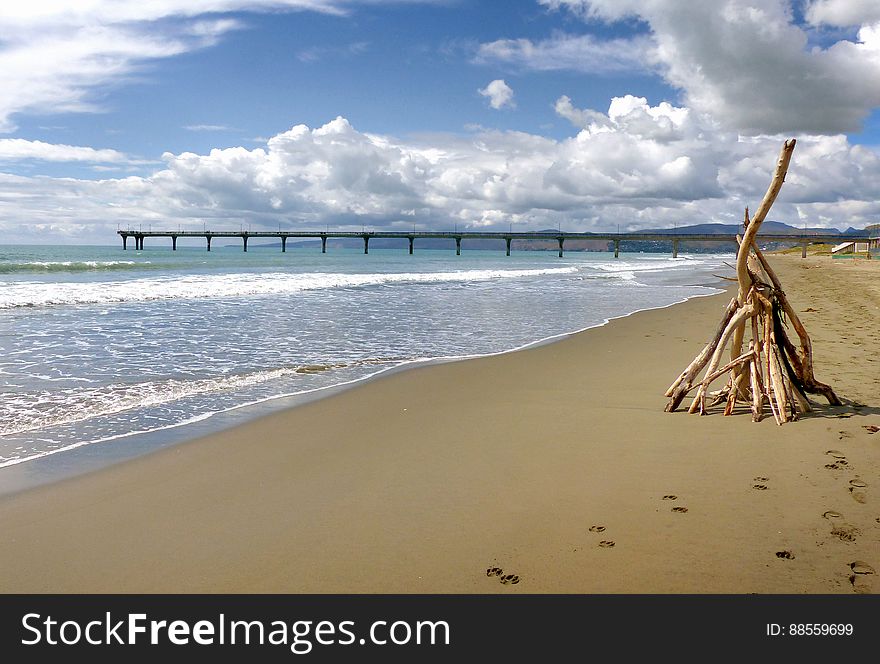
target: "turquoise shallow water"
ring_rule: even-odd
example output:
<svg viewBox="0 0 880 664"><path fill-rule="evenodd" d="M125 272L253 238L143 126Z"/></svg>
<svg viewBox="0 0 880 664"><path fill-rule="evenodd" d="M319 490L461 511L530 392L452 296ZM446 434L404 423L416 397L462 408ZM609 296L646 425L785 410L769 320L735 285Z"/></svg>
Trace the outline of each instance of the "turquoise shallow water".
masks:
<svg viewBox="0 0 880 664"><path fill-rule="evenodd" d="M210 254L201 247L149 247L144 251L122 251L120 247L6 247L0 247L0 483L5 469L90 447L90 456L113 458L138 445L137 437L163 431L165 440L191 435L192 423L220 423L289 403L290 397L353 381L415 361L497 353L602 323L606 319L712 292L727 256L701 254L680 256L638 254L570 253L560 260L554 252L491 252L465 249L461 257L446 251L371 250L369 257L356 250L295 249L282 254L278 248L217 247Z"/></svg>

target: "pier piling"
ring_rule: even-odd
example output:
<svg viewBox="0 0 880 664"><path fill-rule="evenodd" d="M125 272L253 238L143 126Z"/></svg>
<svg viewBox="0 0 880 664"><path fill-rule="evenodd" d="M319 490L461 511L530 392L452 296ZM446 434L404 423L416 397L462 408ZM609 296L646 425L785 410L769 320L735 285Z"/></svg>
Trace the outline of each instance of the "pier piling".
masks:
<svg viewBox="0 0 880 664"><path fill-rule="evenodd" d="M512 238L508 237L506 239L505 237L506 245L506 256L510 257L511 253L511 244Z"/></svg>
<svg viewBox="0 0 880 664"><path fill-rule="evenodd" d="M674 238L673 243L673 250L672 257L674 258L678 258L679 240Z"/></svg>
<svg viewBox="0 0 880 664"><path fill-rule="evenodd" d="M456 247L456 255L459 256L461 255L461 237L455 237Z"/></svg>
<svg viewBox="0 0 880 664"><path fill-rule="evenodd" d="M558 257L561 258L563 257L563 252L564 238L560 237L556 239L558 239L559 250L558 248Z"/></svg>
<svg viewBox="0 0 880 664"><path fill-rule="evenodd" d="M287 236L283 236L281 237L282 245L282 253L286 253L286 250Z"/></svg>
<svg viewBox="0 0 880 664"><path fill-rule="evenodd" d="M326 254L327 239L327 235L321 235L322 249L322 254Z"/></svg>
<svg viewBox="0 0 880 664"><path fill-rule="evenodd" d="M414 251L414 237L409 235L408 239L409 243L409 248L408 246L409 251L409 255L413 255Z"/></svg>
<svg viewBox="0 0 880 664"><path fill-rule="evenodd" d="M369 253L368 248L369 241L369 237L365 235L363 236L364 246L364 253L365 255Z"/></svg>
<svg viewBox="0 0 880 664"><path fill-rule="evenodd" d="M248 237L246 233L242 235L243 239L243 251L246 252L248 251Z"/></svg>
<svg viewBox="0 0 880 664"><path fill-rule="evenodd" d="M172 235L172 250L175 251L176 251L177 240L177 236L176 235Z"/></svg>
<svg viewBox="0 0 880 664"><path fill-rule="evenodd" d="M614 258L619 258L619 253L620 241L616 239L614 241Z"/></svg>
<svg viewBox="0 0 880 664"><path fill-rule="evenodd" d="M212 239L210 235L206 235L207 245L207 251L210 252L211 250L211 241Z"/></svg>

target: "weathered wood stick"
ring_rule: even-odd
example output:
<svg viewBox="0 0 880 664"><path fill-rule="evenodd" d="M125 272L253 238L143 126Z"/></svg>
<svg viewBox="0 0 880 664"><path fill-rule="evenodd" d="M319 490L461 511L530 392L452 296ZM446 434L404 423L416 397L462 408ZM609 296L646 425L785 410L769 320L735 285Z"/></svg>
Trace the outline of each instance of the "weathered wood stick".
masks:
<svg viewBox="0 0 880 664"><path fill-rule="evenodd" d="M803 369L800 357L793 343L784 332L778 336L777 342L785 352L788 361L799 380L803 383Z"/></svg>
<svg viewBox="0 0 880 664"><path fill-rule="evenodd" d="M763 312L763 348L765 360L765 364L763 370L766 380L764 384L766 396L775 420L779 426L783 423L777 407L775 403L775 390L773 385L771 369L771 358L772 352L771 331L772 327L770 310L766 309Z"/></svg>
<svg viewBox="0 0 880 664"><path fill-rule="evenodd" d="M759 229L783 185L786 174L796 142L795 138L784 142L769 186L754 216L749 222L744 232L741 245L746 250L737 252L737 259L736 268L739 284L738 301L742 306L745 302L745 298L751 283L747 269L747 261L750 248L754 242Z"/></svg>
<svg viewBox="0 0 880 664"><path fill-rule="evenodd" d="M751 352L755 354L755 359L750 364L751 383L752 395L752 405L753 421L758 422L762 419L763 411L763 387L761 383L760 370L760 353L758 348L754 339L749 344Z"/></svg>
<svg viewBox="0 0 880 664"><path fill-rule="evenodd" d="M738 288L737 301L740 306L745 305L752 286L752 280L747 268L747 257L751 244L742 242L737 235L739 243L737 251L737 274ZM745 330L745 320L734 330L730 353L731 359L739 357L742 353ZM738 385L736 379L740 373L737 365L732 371L733 379L732 385L735 394ZM748 209L746 207L744 222L747 233L749 224ZM726 407L725 415L728 409Z"/></svg>
<svg viewBox="0 0 880 664"><path fill-rule="evenodd" d="M797 403L801 412L808 412L812 410L804 392L805 386L803 380L803 368L792 343L788 338L784 328L780 313L780 306L777 298L772 310L774 327L772 333L773 342L780 362L785 371L786 383ZM794 365L790 356L794 357Z"/></svg>
<svg viewBox="0 0 880 664"><path fill-rule="evenodd" d="M781 351L774 341L773 350L779 370L786 397L786 402L789 412L789 416L792 421L798 419L799 411L797 406L797 402L792 384L789 376L784 367L781 356Z"/></svg>
<svg viewBox="0 0 880 664"><path fill-rule="evenodd" d="M680 375L672 385L666 391L665 396L674 398L678 395L677 388L684 382L688 389L694 378L705 365L715 350L727 325L738 307L736 298L732 298L718 327L712 339ZM667 411L671 412L678 405L677 404L672 408L667 407Z"/></svg>
<svg viewBox="0 0 880 664"><path fill-rule="evenodd" d="M745 394L745 399L749 398L745 386L750 375L750 366L753 358L749 358L743 364L739 372L735 377L731 377L732 388L729 393L724 411L725 416L731 415L734 411L738 395Z"/></svg>
<svg viewBox="0 0 880 664"><path fill-rule="evenodd" d="M720 359L730 337L738 325L755 312L752 304L748 304L738 309L730 320L723 332L706 370L707 376L711 375L717 368L720 363ZM699 408L704 411L704 401L705 393L709 383L704 379L698 390L698 392L689 410L690 413L694 413Z"/></svg>
<svg viewBox="0 0 880 664"><path fill-rule="evenodd" d="M749 369L749 360L741 368L741 370L733 380L735 391L739 398L741 398L746 401L748 400L750 396L747 386L749 382L749 378L750 374Z"/></svg>
<svg viewBox="0 0 880 664"><path fill-rule="evenodd" d="M755 355L751 350L729 362L706 377L703 382L713 382L719 377L730 370L733 367L745 363ZM728 385L725 389L719 390L717 396L720 396L725 393L729 392L730 386ZM693 385L687 392L699 386L700 385ZM727 397L725 394L725 400Z"/></svg>
<svg viewBox="0 0 880 664"><path fill-rule="evenodd" d="M789 139L784 143L779 156L770 185L752 219L749 227L746 231L744 238L749 235L749 230L755 227L754 231L749 239L748 243L751 243L757 232L757 228L764 220L779 192L783 184L796 142L796 139Z"/></svg>
<svg viewBox="0 0 880 664"><path fill-rule="evenodd" d="M774 397L779 415L780 423L784 423L789 421L787 410L788 395L787 395L775 347L771 344L768 349L768 353L770 362L770 374Z"/></svg>

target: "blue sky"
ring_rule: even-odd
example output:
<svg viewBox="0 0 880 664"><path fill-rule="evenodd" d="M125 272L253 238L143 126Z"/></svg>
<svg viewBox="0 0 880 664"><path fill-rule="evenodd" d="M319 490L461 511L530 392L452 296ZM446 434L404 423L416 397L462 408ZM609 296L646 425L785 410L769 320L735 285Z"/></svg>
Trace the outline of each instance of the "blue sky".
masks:
<svg viewBox="0 0 880 664"><path fill-rule="evenodd" d="M732 222L761 196L783 138L800 139L789 180L773 216L789 223L843 228L880 222L880 5L872 0L716 0L699 4L670 0L412 0L159 0L149 3L115 0L38 1L0 10L0 79L7 93L0 102L0 229L10 242L110 242L117 225L278 228L448 227L535 229L563 225L570 230L655 227L709 221Z"/></svg>
<svg viewBox="0 0 880 664"><path fill-rule="evenodd" d="M342 114L361 130L403 136L428 132L467 132L472 125L539 133L560 138L571 136L571 126L554 113L553 101L565 92L586 106L604 108L612 97L636 91L653 103L678 96L658 75L630 73L620 76L563 70L532 72L508 63L476 60L479 45L504 38L540 39L559 31L592 32L604 38L646 31L643 25L586 25L566 12L550 11L531 0L496 2L460 2L393 4L350 8L345 16L315 12L223 13L241 26L228 32L216 46L200 48L176 57L145 62L130 83L124 80L94 91L101 113L25 113L15 116L19 135L48 142L108 147L147 159L160 159L162 152L208 151L212 148L258 144L298 123L316 127ZM516 89L516 109L493 110L477 90L500 76Z"/></svg>

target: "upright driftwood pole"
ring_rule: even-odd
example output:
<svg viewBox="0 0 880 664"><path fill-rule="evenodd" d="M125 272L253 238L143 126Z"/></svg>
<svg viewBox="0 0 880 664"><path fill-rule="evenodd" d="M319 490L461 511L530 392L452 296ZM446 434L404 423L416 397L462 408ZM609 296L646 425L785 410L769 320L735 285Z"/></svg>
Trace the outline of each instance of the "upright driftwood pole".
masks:
<svg viewBox="0 0 880 664"><path fill-rule="evenodd" d="M821 394L833 405L841 404L831 387L816 380L813 371L812 343L806 330L786 297L778 278L755 243L759 229L782 188L796 142L793 138L784 143L769 186L753 217L745 209L743 234L739 242L736 265L737 294L728 304L711 340L668 388L665 395L670 398L665 411L675 411L690 391L697 390L688 412L707 413L707 397L712 399L711 405L725 402L724 415L732 415L738 398L750 404L754 422L762 420L765 401L778 424L782 424L812 409L806 393ZM716 392L709 392L710 384L725 374L729 376L726 386ZM788 338L783 317L788 319L798 336L799 348ZM729 342L730 361L718 368ZM703 380L696 379L705 368ZM745 353L747 331L750 336Z"/></svg>

